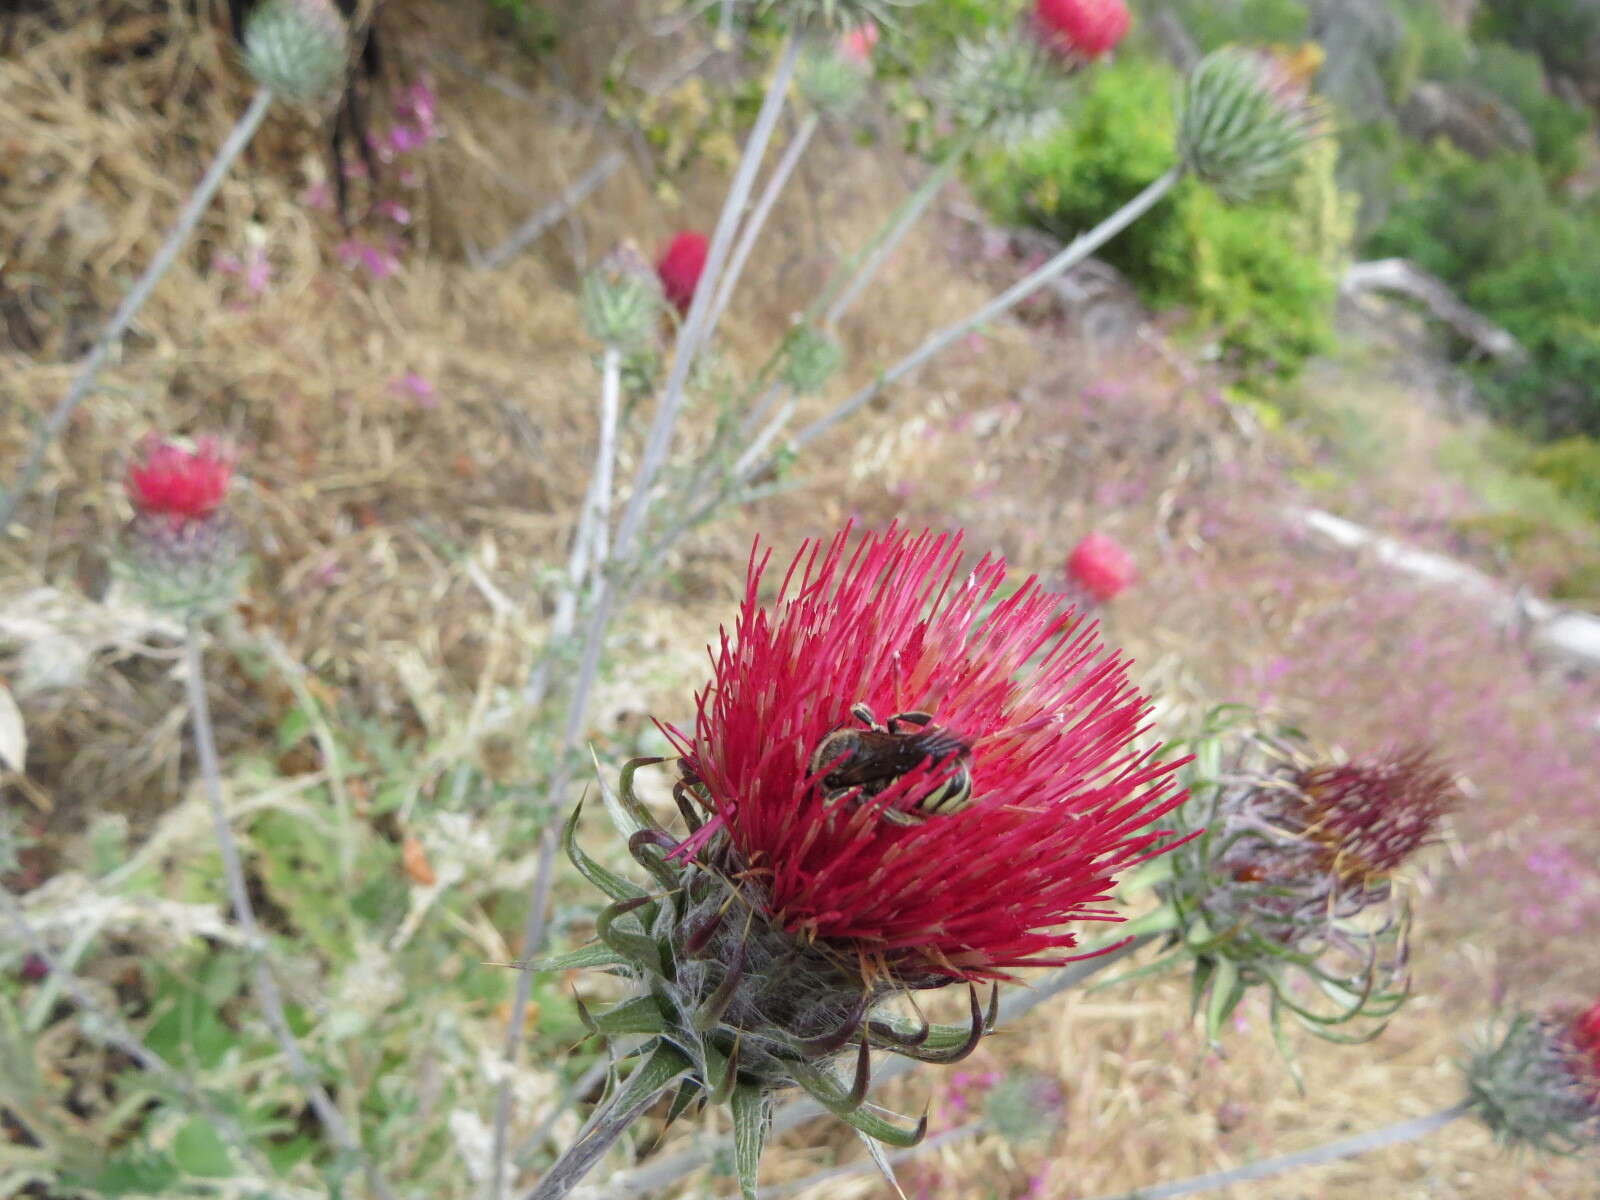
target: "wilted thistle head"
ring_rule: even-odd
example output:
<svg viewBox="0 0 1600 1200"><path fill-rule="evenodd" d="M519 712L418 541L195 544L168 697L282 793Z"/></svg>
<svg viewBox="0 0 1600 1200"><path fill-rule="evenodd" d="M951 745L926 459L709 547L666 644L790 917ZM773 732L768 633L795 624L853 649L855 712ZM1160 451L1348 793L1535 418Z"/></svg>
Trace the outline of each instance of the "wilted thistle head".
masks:
<svg viewBox="0 0 1600 1200"><path fill-rule="evenodd" d="M1213 1038L1250 985L1266 984L1272 992L1274 1023L1286 1008L1316 1032L1358 1018L1375 1019L1372 1036L1405 999L1407 911L1395 891L1393 872L1432 838L1457 797L1453 779L1423 751L1411 750L1334 763L1296 730L1267 728L1242 716L1216 714L1190 746L1196 754L1187 778L1192 798L1179 815L1185 828L1204 831L1173 856L1173 878L1162 886L1185 946L1196 958L1195 1003L1209 991L1207 1026ZM1315 987L1296 991L1295 975L1308 977Z"/></svg>
<svg viewBox="0 0 1600 1200"><path fill-rule="evenodd" d="M1265 52L1226 46L1206 56L1189 75L1180 104L1177 151L1184 167L1231 200L1244 201L1284 185L1298 168L1305 145L1321 133L1327 121L1325 107L1311 95L1307 81L1290 63Z"/></svg>
<svg viewBox="0 0 1600 1200"><path fill-rule="evenodd" d="M964 128L1007 143L1023 142L1049 132L1061 119L1067 99L1067 81L1050 56L1034 38L1016 30L992 31L982 38L965 40L958 44L955 59L939 91L953 118Z"/></svg>
<svg viewBox="0 0 1600 1200"><path fill-rule="evenodd" d="M329 0L266 0L252 11L244 30L244 60L247 68L257 81L279 96L298 101L315 101L331 94L341 85L347 65L347 31L345 22Z"/></svg>
<svg viewBox="0 0 1600 1200"><path fill-rule="evenodd" d="M1175 805L1171 770L1134 746L1149 703L1129 681L1124 660L1104 653L1094 629L1031 579L1007 593L1004 561L988 557L964 571L959 537L890 529L852 546L851 531L801 549L773 601L761 601L767 555L753 554L738 624L722 636L692 730L664 727L681 754L676 796L690 833L675 838L631 800L631 766L614 804L635 855L660 885L652 894L603 874L567 839L575 863L617 901L599 917L600 955L559 962L613 965L639 982L639 996L592 1020L600 1032L656 1033L679 1060L689 1097L755 1096L797 1084L868 1136L903 1145L920 1137L863 1108L874 1047L936 1063L964 1058L989 1027L974 984L1081 957L1073 921L1116 921L1104 904L1118 873L1169 848L1169 834L1153 825ZM933 1027L881 1008L899 995L952 983L969 985L970 1023ZM855 1060L849 1081L836 1078L831 1064L846 1053Z"/></svg>
<svg viewBox="0 0 1600 1200"><path fill-rule="evenodd" d="M1487 1040L1467 1063L1469 1095L1479 1116L1505 1145L1531 1147L1548 1153L1571 1154L1600 1149L1600 1007L1599 1003L1575 1018L1539 1017L1523 1014L1513 1018L1502 1038Z"/></svg>
<svg viewBox="0 0 1600 1200"><path fill-rule="evenodd" d="M798 395L812 394L821 390L844 361L844 349L838 341L807 325L797 330L791 335L782 365L782 379Z"/></svg>
<svg viewBox="0 0 1600 1200"><path fill-rule="evenodd" d="M580 301L585 325L590 334L604 345L630 354L650 346L656 339L664 304L662 285L650 263L632 242L624 242L587 275L583 281Z"/></svg>
<svg viewBox="0 0 1600 1200"><path fill-rule="evenodd" d="M125 487L136 513L126 531L116 567L151 608L196 616L205 615L229 606L245 570L240 535L224 506L234 468L234 456L211 439L200 439L193 452L151 436L144 441L126 476Z"/></svg>

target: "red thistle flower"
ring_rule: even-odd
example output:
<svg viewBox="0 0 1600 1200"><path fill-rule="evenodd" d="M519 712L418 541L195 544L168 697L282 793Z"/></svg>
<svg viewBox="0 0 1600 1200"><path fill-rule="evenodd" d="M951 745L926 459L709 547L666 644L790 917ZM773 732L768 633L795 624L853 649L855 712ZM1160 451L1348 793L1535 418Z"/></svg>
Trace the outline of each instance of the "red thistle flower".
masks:
<svg viewBox="0 0 1600 1200"><path fill-rule="evenodd" d="M1127 587L1134 579L1136 572L1132 555L1114 539L1103 533L1093 532L1083 538L1068 556L1066 567L1069 579L1100 604L1107 603Z"/></svg>
<svg viewBox="0 0 1600 1200"><path fill-rule="evenodd" d="M1414 749L1377 759L1314 767L1302 773L1297 781L1306 808L1302 816L1308 835L1323 845L1331 870L1342 879L1360 881L1387 875L1433 838L1442 817L1453 807L1456 791L1451 775L1437 765L1426 750Z"/></svg>
<svg viewBox="0 0 1600 1200"><path fill-rule="evenodd" d="M1591 1076L1600 1096L1600 1002L1598 1002L1576 1018L1573 1024L1572 1038L1575 1045L1585 1059L1584 1065Z"/></svg>
<svg viewBox="0 0 1600 1200"><path fill-rule="evenodd" d="M1123 0L1035 0L1034 25L1047 47L1063 55L1090 59L1099 58L1114 49L1128 32L1131 22L1129 10Z"/></svg>
<svg viewBox="0 0 1600 1200"><path fill-rule="evenodd" d="M221 449L213 439L202 437L193 453L151 435L141 445L142 460L130 465L126 481L127 493L141 516L166 516L175 524L207 517L218 509L225 500L234 467L233 454Z"/></svg>
<svg viewBox="0 0 1600 1200"><path fill-rule="evenodd" d="M682 313L686 313L692 302L706 261L709 244L705 235L692 231L684 231L675 236L657 262L656 269L666 299Z"/></svg>
<svg viewBox="0 0 1600 1200"><path fill-rule="evenodd" d="M866 969L932 980L1004 979L1011 968L1062 964L1078 941L1065 922L1121 920L1105 903L1119 872L1174 845L1153 823L1183 801L1169 774L1180 764L1159 764L1130 746L1147 714L1148 700L1128 680L1126 659L1105 653L1094 627L1031 579L1005 595L1005 560L987 556L963 575L960 536L890 529L848 549L849 530L801 549L770 609L757 599L769 555L752 556L740 619L713 654L714 680L699 696L694 736L669 729L714 818L678 851L691 854L713 837L726 836L748 878L761 881L772 922L792 934L849 950ZM868 731L867 716L888 732L908 712L898 737L917 745L852 787L842 754L818 761L823 741L842 730Z"/></svg>
<svg viewBox="0 0 1600 1200"><path fill-rule="evenodd" d="M875 22L869 20L843 33L839 40L839 53L848 61L864 66L870 62L880 36L879 28Z"/></svg>

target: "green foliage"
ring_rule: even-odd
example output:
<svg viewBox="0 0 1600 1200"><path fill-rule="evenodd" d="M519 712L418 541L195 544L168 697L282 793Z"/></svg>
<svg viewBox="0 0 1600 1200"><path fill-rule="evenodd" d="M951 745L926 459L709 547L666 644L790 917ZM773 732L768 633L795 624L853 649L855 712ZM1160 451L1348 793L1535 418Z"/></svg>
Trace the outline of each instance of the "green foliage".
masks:
<svg viewBox="0 0 1600 1200"><path fill-rule="evenodd" d="M1592 55L1600 35L1600 8L1590 0L1487 0L1480 8L1477 28L1481 34L1502 39L1537 53L1552 69L1581 77L1594 70Z"/></svg>
<svg viewBox="0 0 1600 1200"><path fill-rule="evenodd" d="M1589 113L1552 95L1546 87L1544 73L1537 58L1532 54L1501 43L1490 43L1482 47L1471 71L1471 80L1510 105L1527 123L1534 137L1536 157L1552 179L1560 181L1578 170L1583 160L1583 142L1590 134L1593 123Z"/></svg>
<svg viewBox="0 0 1600 1200"><path fill-rule="evenodd" d="M556 17L546 5L529 0L486 0L487 5L499 25L515 39L519 46L530 53L543 54L553 49L557 40L558 25Z"/></svg>
<svg viewBox="0 0 1600 1200"><path fill-rule="evenodd" d="M1334 266L1349 228L1348 208L1332 182L1333 147L1317 147L1290 195L1231 208L1205 186L1189 181L1107 246L1101 256L1126 274L1153 307L1188 309L1195 327L1216 332L1223 355L1245 368L1289 375L1329 343L1335 288ZM1010 155L989 154L977 165L977 187L1003 220L1034 225L1064 239L1088 229L1119 207L1173 163L1175 73L1161 64L1128 56L1113 65L1097 69L1063 129Z"/></svg>
<svg viewBox="0 0 1600 1200"><path fill-rule="evenodd" d="M1600 442L1590 437L1578 436L1567 438L1540 448L1529 457L1528 468L1535 476L1550 482L1563 497L1582 509L1595 521L1600 522Z"/></svg>
<svg viewBox="0 0 1600 1200"><path fill-rule="evenodd" d="M1600 223L1593 212L1566 207L1550 193L1534 161L1509 155L1481 162L1445 148L1414 151L1408 158L1402 191L1389 216L1367 241L1369 254L1406 256L1458 289L1466 302L1519 337L1532 357L1528 366L1481 371L1485 394L1493 410L1540 436L1600 431L1600 396L1593 382L1600 377Z"/></svg>
<svg viewBox="0 0 1600 1200"><path fill-rule="evenodd" d="M1203 53L1230 44L1298 43L1307 39L1309 24L1309 7L1304 0L1150 0L1139 6L1146 18L1163 9L1175 15Z"/></svg>

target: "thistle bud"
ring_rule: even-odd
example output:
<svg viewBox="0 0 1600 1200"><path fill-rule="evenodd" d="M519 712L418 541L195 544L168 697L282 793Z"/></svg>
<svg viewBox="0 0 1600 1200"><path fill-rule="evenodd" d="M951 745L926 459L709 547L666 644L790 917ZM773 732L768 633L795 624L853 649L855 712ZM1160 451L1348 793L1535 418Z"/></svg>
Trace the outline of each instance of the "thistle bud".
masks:
<svg viewBox="0 0 1600 1200"><path fill-rule="evenodd" d="M1310 94L1306 79L1289 65L1266 52L1226 47L1206 56L1195 68L1187 82L1179 113L1178 152L1184 167L1233 201L1244 201L1284 185L1298 169L1304 147L1322 131L1325 121L1324 107Z"/></svg>
<svg viewBox="0 0 1600 1200"><path fill-rule="evenodd" d="M740 4L760 12L772 12L792 30L812 32L819 31L848 36L870 27L872 40L876 41L877 26L891 21L894 10L914 6L922 0L735 0Z"/></svg>
<svg viewBox="0 0 1600 1200"><path fill-rule="evenodd" d="M1406 997L1408 912L1398 893L1392 873L1432 838L1457 796L1453 780L1424 751L1412 750L1335 764L1297 731L1216 722L1190 746L1196 754L1189 781L1192 800L1181 812L1181 824L1196 835L1174 854L1172 878L1161 885L1182 944L1195 959L1194 996L1197 1008L1205 999L1208 1031L1213 1039L1250 986L1265 985L1271 992L1274 1027L1286 1009L1316 1033L1359 1018L1370 1023L1367 1036L1374 1036ZM1296 974L1308 979L1314 987L1296 988Z"/></svg>
<svg viewBox="0 0 1600 1200"><path fill-rule="evenodd" d="M121 553L115 565L150 608L194 617L225 610L232 603L246 567L238 528L223 507L234 470L234 459L211 439L201 439L193 452L151 437L141 447L141 459L130 466L125 487L136 512L124 535Z"/></svg>
<svg viewBox="0 0 1600 1200"><path fill-rule="evenodd" d="M1066 564L1067 577L1072 585L1097 603L1106 604L1122 592L1135 578L1136 570L1133 556L1111 536L1093 531L1084 537L1069 554Z"/></svg>
<svg viewBox="0 0 1600 1200"><path fill-rule="evenodd" d="M245 28L245 66L260 84L286 99L310 102L323 98L336 90L342 81L347 63L347 31L344 21L329 0L268 0L255 8Z"/></svg>
<svg viewBox="0 0 1600 1200"><path fill-rule="evenodd" d="M625 242L584 278L580 300L585 325L590 334L604 345L632 353L647 347L655 340L664 301L662 285L651 265L633 243Z"/></svg>
<svg viewBox="0 0 1600 1200"><path fill-rule="evenodd" d="M1066 100L1066 79L1035 39L1018 31L992 32L984 38L962 41L941 92L954 119L965 128L1007 143L1018 143L1046 134L1060 121Z"/></svg>
<svg viewBox="0 0 1600 1200"><path fill-rule="evenodd" d="M1600 1002L1573 1020L1522 1014L1513 1019L1502 1038L1482 1045L1467 1065L1469 1094L1478 1116L1505 1145L1528 1146L1550 1153L1571 1154L1600 1147L1600 1007Z"/></svg>
<svg viewBox="0 0 1600 1200"><path fill-rule="evenodd" d="M839 342L810 327L803 327L792 336L782 367L782 379L791 390L800 395L813 394L822 390L843 361L845 352Z"/></svg>

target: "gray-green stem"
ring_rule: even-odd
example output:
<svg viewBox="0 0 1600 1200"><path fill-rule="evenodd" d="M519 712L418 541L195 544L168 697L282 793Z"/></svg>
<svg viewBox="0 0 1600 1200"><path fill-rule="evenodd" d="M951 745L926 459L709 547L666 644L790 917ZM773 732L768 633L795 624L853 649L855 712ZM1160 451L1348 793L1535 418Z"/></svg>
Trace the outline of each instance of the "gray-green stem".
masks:
<svg viewBox="0 0 1600 1200"><path fill-rule="evenodd" d="M23 499L30 493L41 471L48 448L65 427L80 403L91 392L103 363L187 241L231 165L253 137L271 105L273 94L266 88L258 90L185 205L174 228L122 302L84 360L69 392L57 405L44 426L36 434L17 484L0 502L0 536L9 525Z"/></svg>
<svg viewBox="0 0 1600 1200"><path fill-rule="evenodd" d="M571 1192L624 1133L664 1092L664 1088L623 1107L614 1099L607 1110L592 1121L580 1141L566 1151L527 1195L524 1200L560 1200Z"/></svg>
<svg viewBox="0 0 1600 1200"><path fill-rule="evenodd" d="M1421 1138L1472 1112L1474 1107L1472 1101L1465 1101L1438 1112L1302 1151L1248 1163L1236 1168L1096 1198L1100 1200L1164 1200L1197 1194L1243 1182L1266 1178L1303 1167L1331 1162Z"/></svg>
<svg viewBox="0 0 1600 1200"><path fill-rule="evenodd" d="M824 416L799 431L790 442L793 448L804 446L868 404L887 388L920 369L923 365L970 332L1015 307L1051 279L1076 266L1154 207L1183 176L1183 168L1175 165L1093 230L1080 236L1056 256L973 313L932 335L912 352Z"/></svg>
<svg viewBox="0 0 1600 1200"><path fill-rule="evenodd" d="M243 867L223 799L220 770L204 677L200 629L197 621L191 619L185 645L186 687L201 775L224 868L225 880L236 920L245 933L252 952L252 987L266 1022L322 1126L339 1149L360 1161L372 1192L383 1200L394 1200L393 1194L363 1151L361 1145L318 1080L289 1026L281 992L265 958L265 947L249 895Z"/></svg>

